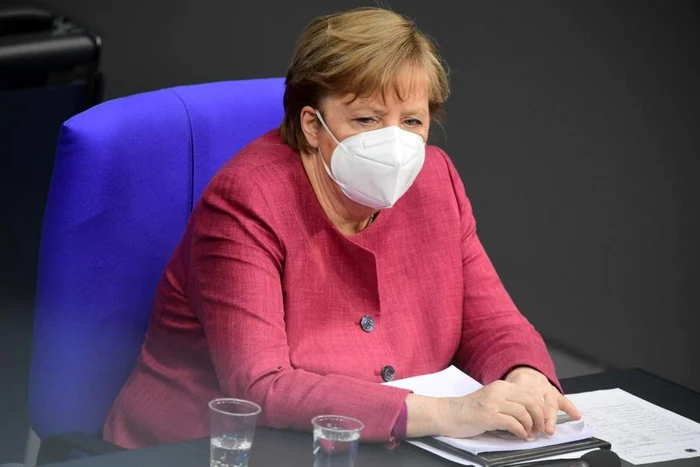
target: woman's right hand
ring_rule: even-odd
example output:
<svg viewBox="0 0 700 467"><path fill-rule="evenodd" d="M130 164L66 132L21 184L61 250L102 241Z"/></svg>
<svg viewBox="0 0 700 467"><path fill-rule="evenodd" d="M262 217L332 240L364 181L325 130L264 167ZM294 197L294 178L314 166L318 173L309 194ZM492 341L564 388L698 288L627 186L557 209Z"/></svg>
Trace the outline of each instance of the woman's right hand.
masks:
<svg viewBox="0 0 700 467"><path fill-rule="evenodd" d="M497 380L466 396L453 398L433 398L409 394L407 399L408 413L407 436L412 437L435 435L459 438L473 437L488 431L502 430L507 431L522 439L533 439L536 434L545 430L545 402L542 396L531 390L507 381Z"/></svg>
<svg viewBox="0 0 700 467"><path fill-rule="evenodd" d="M544 432L545 428L545 401L541 396L522 387L506 381L499 380L493 382L470 394L462 397L442 399L445 404L443 420L439 427L444 436L462 438L475 436L488 431L502 430L507 431L522 439L533 439L537 433Z"/></svg>

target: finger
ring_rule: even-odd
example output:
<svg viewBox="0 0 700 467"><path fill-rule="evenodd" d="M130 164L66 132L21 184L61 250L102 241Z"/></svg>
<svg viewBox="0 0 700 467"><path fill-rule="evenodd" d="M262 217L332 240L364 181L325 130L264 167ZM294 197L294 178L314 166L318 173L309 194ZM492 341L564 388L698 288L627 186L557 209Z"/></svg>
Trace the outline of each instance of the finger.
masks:
<svg viewBox="0 0 700 467"><path fill-rule="evenodd" d="M506 400L519 404L525 407L533 420L533 428L535 432L541 432L545 431L545 419L544 402L541 396L537 398L526 392L516 390L507 395Z"/></svg>
<svg viewBox="0 0 700 467"><path fill-rule="evenodd" d="M492 417L493 425L492 430L505 430L522 439L528 439L529 437L528 433L524 426L514 417L501 413L497 413Z"/></svg>
<svg viewBox="0 0 700 467"><path fill-rule="evenodd" d="M545 432L550 435L555 434L559 410L558 398L560 395L556 389L553 386L551 391L547 391L544 396L545 404Z"/></svg>
<svg viewBox="0 0 700 467"><path fill-rule="evenodd" d="M558 409L563 411L569 415L573 419L578 421L581 417L580 413L572 401L560 394L558 396Z"/></svg>
<svg viewBox="0 0 700 467"><path fill-rule="evenodd" d="M518 420L525 430L529 438L534 436L533 429L534 422L532 417L527 408L521 404L508 401L503 401L500 409L500 413L510 416Z"/></svg>
<svg viewBox="0 0 700 467"><path fill-rule="evenodd" d="M530 395L535 403L539 406L542 411L543 415L542 425L539 427L540 431L544 431L545 427L544 418L546 418L547 412L547 404L544 396L547 392L548 388L541 385L535 386L529 386L525 387L521 386L519 387L524 390L525 393ZM550 384L549 386L551 389L552 387Z"/></svg>

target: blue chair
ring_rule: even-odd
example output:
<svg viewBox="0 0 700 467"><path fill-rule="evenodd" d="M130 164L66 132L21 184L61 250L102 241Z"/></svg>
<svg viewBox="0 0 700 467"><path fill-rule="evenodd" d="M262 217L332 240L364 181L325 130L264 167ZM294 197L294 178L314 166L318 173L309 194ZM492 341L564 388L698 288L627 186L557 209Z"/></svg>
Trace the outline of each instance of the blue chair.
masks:
<svg viewBox="0 0 700 467"><path fill-rule="evenodd" d="M98 439L109 408L134 366L145 335L156 287L165 265L181 237L191 211L211 177L232 156L246 144L279 125L282 118L283 78L269 78L193 85L160 90L108 101L71 118L62 127L45 215L40 250L30 386L30 424L42 443L38 463L58 460L56 452L77 449L89 453L91 449L79 440Z"/></svg>

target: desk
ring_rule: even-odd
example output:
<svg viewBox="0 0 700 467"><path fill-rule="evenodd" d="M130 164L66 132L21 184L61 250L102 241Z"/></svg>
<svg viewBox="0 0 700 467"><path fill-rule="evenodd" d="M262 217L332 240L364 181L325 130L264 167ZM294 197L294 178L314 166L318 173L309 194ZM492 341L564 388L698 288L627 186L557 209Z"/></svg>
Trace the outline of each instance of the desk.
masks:
<svg viewBox="0 0 700 467"><path fill-rule="evenodd" d="M660 406L700 422L700 394L694 392L640 370L621 370L563 380L562 384L566 392L573 393L618 387ZM51 465L59 467L207 467L209 463L209 439L200 439L171 445L165 445L60 463ZM257 428L249 467L307 467L312 465L311 449L312 441L311 434ZM392 450L388 450L379 445L364 444L360 446L356 467L446 467L456 465L405 443ZM700 465L700 457L658 464L647 464L647 466L688 467Z"/></svg>

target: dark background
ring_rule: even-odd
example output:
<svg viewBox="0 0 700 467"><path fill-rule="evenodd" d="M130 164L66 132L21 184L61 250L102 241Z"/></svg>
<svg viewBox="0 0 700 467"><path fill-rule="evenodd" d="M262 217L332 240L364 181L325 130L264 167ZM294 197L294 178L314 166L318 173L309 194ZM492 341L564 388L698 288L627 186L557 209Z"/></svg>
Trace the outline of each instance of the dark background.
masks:
<svg viewBox="0 0 700 467"><path fill-rule="evenodd" d="M551 343L567 348L573 353L611 367L639 367L700 391L700 342L695 338L700 322L695 289L700 272L699 178L700 161L700 7L696 1L503 1L395 0L381 3L415 19L420 28L435 39L451 69L452 91L443 132L437 131L435 140L449 152L462 176L475 209L481 238L517 305ZM313 16L377 2L353 1L242 2L231 0L110 1L80 0L46 0L41 3L88 24L102 35L106 99L169 86L220 80L282 76L290 60L297 35ZM27 360L20 355L10 359L18 369ZM19 328L19 317L5 329Z"/></svg>

